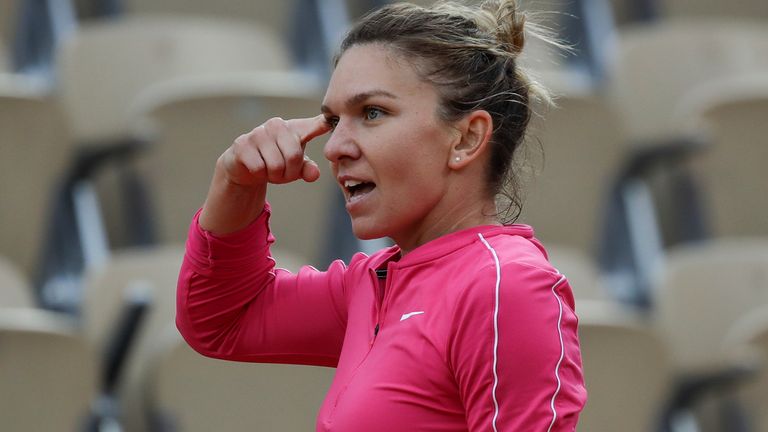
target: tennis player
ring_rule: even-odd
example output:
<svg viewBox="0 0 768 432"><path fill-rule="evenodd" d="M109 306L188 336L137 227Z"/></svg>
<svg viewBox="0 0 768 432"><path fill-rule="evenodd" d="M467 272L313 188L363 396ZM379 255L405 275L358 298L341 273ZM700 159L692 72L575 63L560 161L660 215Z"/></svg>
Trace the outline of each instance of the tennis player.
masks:
<svg viewBox="0 0 768 432"><path fill-rule="evenodd" d="M545 250L529 226L513 223L521 205L514 161L524 139L534 99L547 96L516 64L527 37L537 34L513 0L501 0L470 7L448 2L431 8L396 3L370 13L352 28L343 42L318 117L299 119L273 118L241 136L218 158L207 200L192 222L178 286L177 326L191 347L206 356L231 360L330 366L338 370L317 418L317 431L573 431L586 398L572 292L567 279L549 264ZM307 266L295 273L275 268L269 247L278 240L269 231L270 208L264 197L270 185L318 179L318 166L304 155L305 146L322 134L331 134L323 151L344 196L355 235L362 239L389 237L396 245L369 256L358 254L347 264L337 260L323 272ZM500 196L507 196L510 208L496 205Z"/></svg>

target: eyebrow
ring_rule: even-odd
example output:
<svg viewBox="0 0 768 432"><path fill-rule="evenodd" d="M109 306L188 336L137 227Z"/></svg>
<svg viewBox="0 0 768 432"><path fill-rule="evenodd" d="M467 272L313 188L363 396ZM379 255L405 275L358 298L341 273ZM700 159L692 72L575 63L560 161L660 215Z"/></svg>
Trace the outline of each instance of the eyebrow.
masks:
<svg viewBox="0 0 768 432"><path fill-rule="evenodd" d="M396 95L385 90L377 89L378 90L373 90L356 94L352 96L346 100L345 105L348 107L357 105L365 101L370 98L377 96L381 96L393 99L399 99ZM327 105L321 105L321 112L325 114L333 113L332 111Z"/></svg>

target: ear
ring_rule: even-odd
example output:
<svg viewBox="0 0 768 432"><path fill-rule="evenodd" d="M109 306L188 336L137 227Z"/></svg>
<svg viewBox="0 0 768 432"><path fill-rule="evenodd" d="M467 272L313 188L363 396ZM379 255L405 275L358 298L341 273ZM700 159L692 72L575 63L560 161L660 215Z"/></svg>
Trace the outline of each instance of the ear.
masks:
<svg viewBox="0 0 768 432"><path fill-rule="evenodd" d="M491 116L486 110L475 110L467 115L456 124L461 136L452 147L450 152L449 167L453 169L461 169L484 154L490 147L490 142L493 130L493 121Z"/></svg>

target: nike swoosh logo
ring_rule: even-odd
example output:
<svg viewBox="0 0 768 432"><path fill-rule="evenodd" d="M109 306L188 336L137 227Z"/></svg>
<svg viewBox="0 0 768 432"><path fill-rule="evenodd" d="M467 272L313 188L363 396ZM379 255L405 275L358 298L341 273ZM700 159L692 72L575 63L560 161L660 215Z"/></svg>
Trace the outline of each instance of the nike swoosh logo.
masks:
<svg viewBox="0 0 768 432"><path fill-rule="evenodd" d="M403 321L412 317L416 315L423 314L424 314L424 311L415 311L417 312L413 312L407 313L402 315L400 321Z"/></svg>

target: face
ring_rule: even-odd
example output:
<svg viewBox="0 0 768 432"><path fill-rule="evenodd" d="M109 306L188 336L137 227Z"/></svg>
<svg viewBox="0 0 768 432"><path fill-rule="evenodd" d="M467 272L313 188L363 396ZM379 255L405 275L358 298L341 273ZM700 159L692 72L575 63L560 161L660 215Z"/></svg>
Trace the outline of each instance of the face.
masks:
<svg viewBox="0 0 768 432"><path fill-rule="evenodd" d="M440 207L448 185L449 170L448 165L451 147L460 137L458 131L437 117L438 95L433 85L420 80L414 69L393 51L377 43L352 46L342 56L329 83L322 110L334 128L324 151L346 199L346 208L351 217L354 232L361 239L389 237L401 246L417 245L440 217Z"/></svg>

